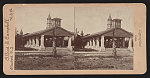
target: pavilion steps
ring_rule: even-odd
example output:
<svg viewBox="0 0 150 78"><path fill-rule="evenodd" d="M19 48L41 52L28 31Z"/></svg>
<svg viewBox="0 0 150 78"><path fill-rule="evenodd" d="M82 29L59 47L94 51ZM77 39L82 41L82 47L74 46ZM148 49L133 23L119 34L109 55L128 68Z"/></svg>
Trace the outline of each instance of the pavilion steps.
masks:
<svg viewBox="0 0 150 78"><path fill-rule="evenodd" d="M116 48L117 51L131 51L127 48ZM114 49L112 48L105 48L106 51L112 51Z"/></svg>
<svg viewBox="0 0 150 78"><path fill-rule="evenodd" d="M45 51L52 51L53 49L53 47L47 47L46 46ZM67 50L67 48L65 47L56 47L57 50L61 50L59 49L63 50Z"/></svg>

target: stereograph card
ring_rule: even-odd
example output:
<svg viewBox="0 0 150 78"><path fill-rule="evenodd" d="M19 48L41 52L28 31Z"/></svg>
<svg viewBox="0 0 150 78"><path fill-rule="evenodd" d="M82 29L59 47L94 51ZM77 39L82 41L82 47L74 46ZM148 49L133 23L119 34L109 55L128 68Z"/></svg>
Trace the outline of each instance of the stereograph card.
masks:
<svg viewBox="0 0 150 78"><path fill-rule="evenodd" d="M86 3L84 4L5 4L3 7L3 72L7 75L69 75L82 74L86 75L93 74L143 74L147 71L146 54L146 6L141 3L106 3L108 4L100 3Z"/></svg>

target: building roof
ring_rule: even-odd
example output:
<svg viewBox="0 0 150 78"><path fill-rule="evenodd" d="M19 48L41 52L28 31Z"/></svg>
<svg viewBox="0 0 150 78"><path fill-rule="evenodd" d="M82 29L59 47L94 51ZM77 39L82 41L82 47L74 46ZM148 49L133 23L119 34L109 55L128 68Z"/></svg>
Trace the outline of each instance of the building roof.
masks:
<svg viewBox="0 0 150 78"><path fill-rule="evenodd" d="M114 35L115 37L132 37L133 35L131 32L129 32L121 28L112 28L112 29L108 29L109 30L101 31L101 32L93 33L94 34L89 35L82 38L96 37L96 36L101 36L101 35L104 35L104 36L113 36L113 31L114 31ZM115 30L115 31L114 31Z"/></svg>
<svg viewBox="0 0 150 78"><path fill-rule="evenodd" d="M44 35L48 35L53 36L53 32L55 29L55 36L72 36L73 34L73 32L71 32L61 27L52 27L54 28L50 28L42 30L35 32L24 35L23 37L28 37L33 36L42 35L43 34Z"/></svg>

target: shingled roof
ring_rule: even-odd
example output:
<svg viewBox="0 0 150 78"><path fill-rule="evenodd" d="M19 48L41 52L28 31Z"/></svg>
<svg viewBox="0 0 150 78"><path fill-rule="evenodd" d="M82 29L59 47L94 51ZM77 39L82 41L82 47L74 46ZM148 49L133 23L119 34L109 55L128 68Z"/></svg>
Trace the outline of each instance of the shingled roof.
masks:
<svg viewBox="0 0 150 78"><path fill-rule="evenodd" d="M121 28L114 28L110 29L103 31L95 33L92 34L84 37L82 38L87 38L92 37L104 35L108 33L113 32L115 30L120 30L126 33L128 36L129 37L133 36L133 34ZM115 31L115 33L122 35L123 35L125 34L120 34L120 32ZM112 36L111 34L110 36ZM117 36L117 35L116 34L116 36Z"/></svg>
<svg viewBox="0 0 150 78"><path fill-rule="evenodd" d="M40 30L41 31L33 32L33 33L30 33L23 36L23 37L36 36L36 35L42 35L42 34L46 34L46 33L50 35L53 35L52 31L55 29L55 34L56 36L72 36L73 35L73 32L71 32L61 27L53 27L53 28L48 28L48 29ZM48 32L48 33L47 33Z"/></svg>

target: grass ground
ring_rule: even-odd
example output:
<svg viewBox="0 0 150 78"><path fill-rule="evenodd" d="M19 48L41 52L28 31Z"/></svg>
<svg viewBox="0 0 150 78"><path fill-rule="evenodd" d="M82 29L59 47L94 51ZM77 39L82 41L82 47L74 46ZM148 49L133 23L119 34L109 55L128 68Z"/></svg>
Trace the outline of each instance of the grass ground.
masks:
<svg viewBox="0 0 150 78"><path fill-rule="evenodd" d="M118 70L131 70L133 69L132 64L133 66L133 60L132 62L133 58L131 57L118 57L118 59L114 59L113 57L109 56L110 57L106 56L98 56L94 57L96 56L91 57L87 56L89 57L84 57L76 58L76 64L75 62L76 69L85 70L109 70L113 69Z"/></svg>
<svg viewBox="0 0 150 78"><path fill-rule="evenodd" d="M92 55L84 54L73 54L68 50L58 50L58 57L56 57L56 58L52 56L52 53L44 53L44 52L41 54L22 55L21 53L17 53L16 51L15 64L15 70L113 70L111 69L120 70L132 70L133 68L133 57L130 55L120 55L123 53L119 52L121 53L118 52L119 57L117 58L119 59L114 59L111 54L106 56L106 55L97 54L90 56Z"/></svg>

